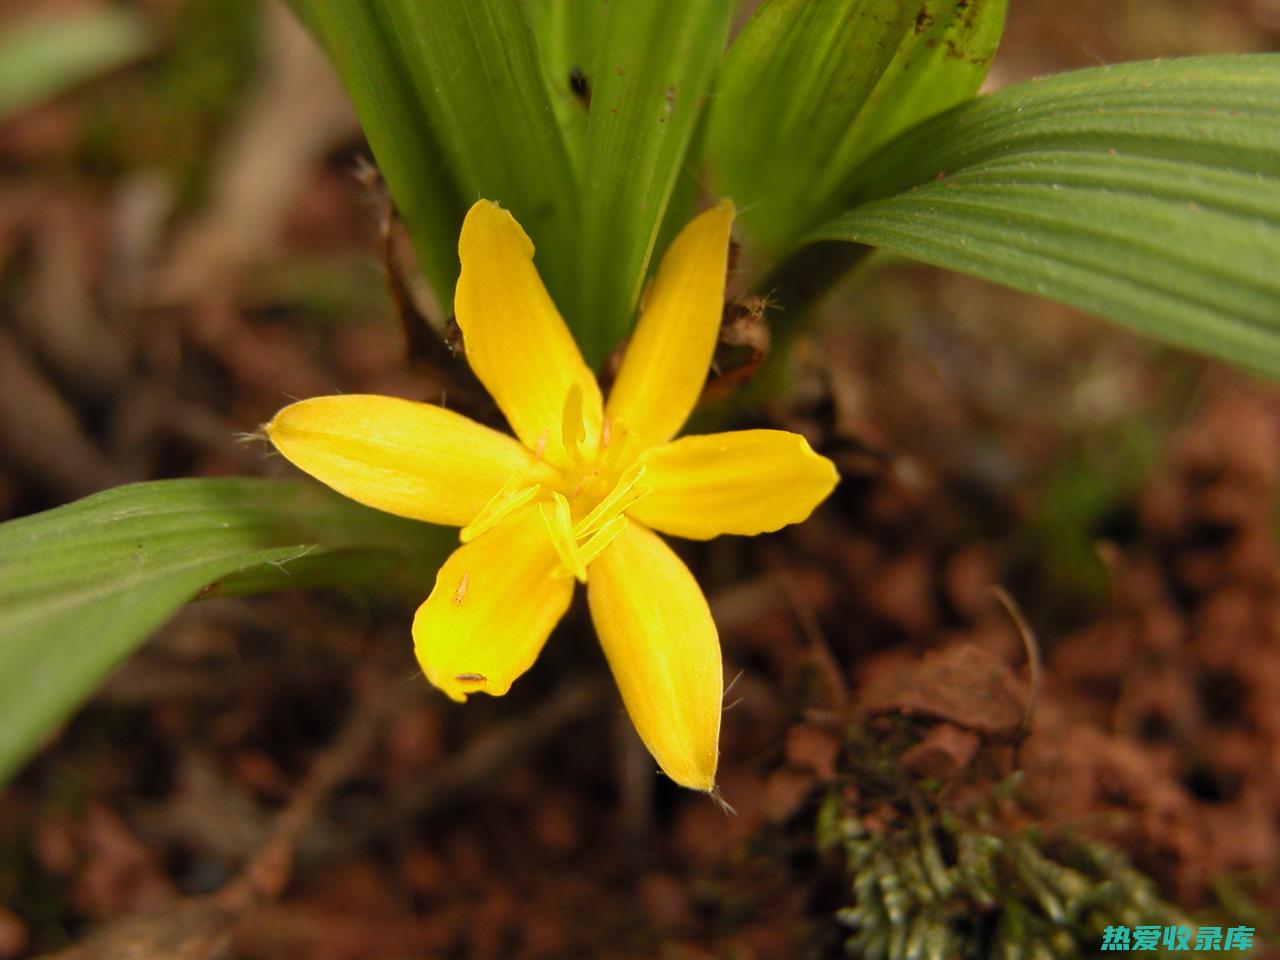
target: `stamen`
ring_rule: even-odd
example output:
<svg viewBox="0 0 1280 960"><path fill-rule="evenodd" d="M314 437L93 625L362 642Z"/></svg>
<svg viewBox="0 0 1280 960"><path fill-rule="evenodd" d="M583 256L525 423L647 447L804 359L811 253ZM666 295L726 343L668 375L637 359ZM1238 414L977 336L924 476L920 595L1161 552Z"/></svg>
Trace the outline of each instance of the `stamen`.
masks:
<svg viewBox="0 0 1280 960"><path fill-rule="evenodd" d="M652 487L645 485L637 486L646 469L643 462L637 462L628 468L608 495L598 503L596 507L580 520L573 530L574 537L580 541L601 527L614 517L619 515L640 499L652 492Z"/></svg>
<svg viewBox="0 0 1280 960"><path fill-rule="evenodd" d="M522 479L521 472L517 471L511 475L499 490L485 505L472 521L460 530L460 540L464 543L469 542L490 529L517 509L533 500L541 490L540 485L536 484L521 488Z"/></svg>
<svg viewBox="0 0 1280 960"><path fill-rule="evenodd" d="M542 462L549 435L549 430L545 427L539 435L535 447L535 462L540 463Z"/></svg>
<svg viewBox="0 0 1280 960"><path fill-rule="evenodd" d="M612 542L619 535L629 522L625 516L618 515L606 523L579 548L580 556L585 567L591 564Z"/></svg>
<svg viewBox="0 0 1280 960"><path fill-rule="evenodd" d="M557 492L554 495L554 506L546 501L539 505L539 510L554 548L561 561L560 566L553 572L553 576L573 576L581 582L586 583L586 568L581 558L577 542L574 536L569 504L564 495Z"/></svg>
<svg viewBox="0 0 1280 960"><path fill-rule="evenodd" d="M565 450L577 460L581 460L580 446L586 435L585 424L583 418L583 397L580 385L576 383L570 389L564 406L562 418L562 440Z"/></svg>

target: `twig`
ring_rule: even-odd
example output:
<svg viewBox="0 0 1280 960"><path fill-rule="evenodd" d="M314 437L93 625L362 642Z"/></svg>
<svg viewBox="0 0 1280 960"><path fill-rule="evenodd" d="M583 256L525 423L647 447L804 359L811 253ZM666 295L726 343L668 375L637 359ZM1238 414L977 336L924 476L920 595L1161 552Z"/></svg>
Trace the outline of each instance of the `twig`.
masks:
<svg viewBox="0 0 1280 960"><path fill-rule="evenodd" d="M1033 631L1016 602L1004 588L995 584L990 590L1011 620L1023 643L1028 662L1030 677L1030 688L1020 739L1029 735L1034 710L1038 697L1042 672L1042 664L1038 642Z"/></svg>
<svg viewBox="0 0 1280 960"><path fill-rule="evenodd" d="M787 571L782 570L777 573L779 581L796 617L811 653L826 676L836 711L843 713L850 701L850 692L833 652L812 608L799 592Z"/></svg>
<svg viewBox="0 0 1280 960"><path fill-rule="evenodd" d="M427 771L420 777L409 781L388 800L380 801L376 807L361 808L349 829L325 842L309 845L303 856L304 861L326 860L393 833L412 821L435 814L462 800L471 790L522 759L534 748L552 737L566 726L588 716L599 707L604 690L597 680L586 680L566 686L530 715L505 722L473 742L441 769Z"/></svg>
<svg viewBox="0 0 1280 960"><path fill-rule="evenodd" d="M271 899L282 893L287 883L299 841L315 819L317 811L333 790L348 778L369 755L386 720L401 709L420 688L421 682L415 678L412 682L405 682L389 694L378 683L365 691L351 712L339 734L314 761L304 781L285 808L277 816L266 841L237 877L218 894L231 909L241 909L265 899Z"/></svg>
<svg viewBox="0 0 1280 960"><path fill-rule="evenodd" d="M359 826L338 841L301 846L301 841L316 823L317 813L334 790L352 775L369 754L385 721L422 690L422 680L417 677L388 692L383 684L368 684L335 739L316 757L306 777L284 810L277 815L263 844L235 879L215 895L182 899L156 912L125 917L105 925L79 943L46 960L221 960L229 955L235 923L246 911L283 893L295 861L340 853L454 802L575 720L585 717L600 704L602 689L597 681L586 681L565 688L527 719L510 721L472 744L448 765L397 794L383 814L362 819Z"/></svg>
<svg viewBox="0 0 1280 960"><path fill-rule="evenodd" d="M406 355L411 364L420 365L443 383L444 392L461 399L463 410L491 417L495 414L484 390L466 362L460 356L460 343L452 342L455 325L447 320L438 330L418 307L395 246L396 230L399 218L390 194L379 172L370 161L362 158L354 172L355 179L370 194L377 206L377 229L379 240L379 254L388 290L405 339Z"/></svg>
<svg viewBox="0 0 1280 960"><path fill-rule="evenodd" d="M263 845L234 880L212 896L185 898L153 913L124 917L100 928L80 943L51 956L47 960L219 960L229 953L235 922L245 911L284 892L299 841L315 821L316 813L332 791L353 773L369 753L386 719L395 712L421 687L417 680L388 695L380 684L370 686L351 711L340 733L320 754L286 808L277 815Z"/></svg>
<svg viewBox="0 0 1280 960"><path fill-rule="evenodd" d="M444 342L435 332L429 321L418 308L395 250L395 227L399 219L392 200L378 171L370 161L362 157L357 162L353 177L368 193L377 205L377 230L379 241L379 253L388 289L405 338L408 357L434 367L451 365L453 358Z"/></svg>

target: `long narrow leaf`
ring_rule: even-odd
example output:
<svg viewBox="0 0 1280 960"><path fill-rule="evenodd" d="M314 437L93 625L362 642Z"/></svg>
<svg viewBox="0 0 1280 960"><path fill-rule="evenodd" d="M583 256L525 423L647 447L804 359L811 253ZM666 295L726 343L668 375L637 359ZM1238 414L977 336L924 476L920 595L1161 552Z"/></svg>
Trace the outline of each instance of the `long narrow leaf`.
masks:
<svg viewBox="0 0 1280 960"><path fill-rule="evenodd" d="M830 164L817 188L825 196L839 197L848 187L849 176L856 166L900 133L937 114L965 102L977 94L995 56L1003 31L1008 0L937 0L922 7L894 57L845 136L851 145L839 164Z"/></svg>
<svg viewBox="0 0 1280 960"><path fill-rule="evenodd" d="M584 158L582 216L578 241L578 336L590 361L599 363L628 327L668 203L706 100L726 39L734 4L731 0L612 0L582 5L582 17L597 9L604 20L595 60L585 78L590 87L591 101Z"/></svg>
<svg viewBox="0 0 1280 960"><path fill-rule="evenodd" d="M569 302L576 271L572 243L577 231L577 198L572 164L548 96L533 36L517 0L382 0L376 3L359 2L376 13L391 44L395 60L412 80L416 98L467 205L483 196L509 208L534 240L540 270L555 300L564 307ZM570 314L566 318L572 326L580 319Z"/></svg>
<svg viewBox="0 0 1280 960"><path fill-rule="evenodd" d="M606 3L595 0L525 0L524 9L537 45L550 102L563 132L566 145L580 184L587 131L587 123L591 97L591 84L588 73L593 71L605 23Z"/></svg>
<svg viewBox="0 0 1280 960"><path fill-rule="evenodd" d="M179 606L213 584L225 594L323 583L349 583L358 565L371 572L413 567L424 581L447 548L447 535L437 528L376 513L311 485L241 479L157 481L116 488L47 512L0 525L0 700L5 706L0 729L0 781L9 776L55 725L87 698L104 675L139 644Z"/></svg>
<svg viewBox="0 0 1280 960"><path fill-rule="evenodd" d="M766 0L733 43L717 86L707 145L717 188L737 201L752 238L769 254L781 254L805 231L839 210L818 187L831 169L851 169L860 145L851 135L855 120L915 22L919 4L892 0Z"/></svg>
<svg viewBox="0 0 1280 960"><path fill-rule="evenodd" d="M905 134L875 157L855 180L867 200L811 235L813 240L843 240L867 244L1075 305L1167 341L1235 362L1274 377L1280 374L1280 55L1193 58L1092 69L1019 85L970 103Z"/></svg>
<svg viewBox="0 0 1280 960"><path fill-rule="evenodd" d="M412 80L383 27L375 5L358 0L291 0L292 7L328 52L357 111L379 167L414 246L421 267L445 311L450 310L458 269L456 242L465 209L464 199L447 168L443 149L413 87Z"/></svg>

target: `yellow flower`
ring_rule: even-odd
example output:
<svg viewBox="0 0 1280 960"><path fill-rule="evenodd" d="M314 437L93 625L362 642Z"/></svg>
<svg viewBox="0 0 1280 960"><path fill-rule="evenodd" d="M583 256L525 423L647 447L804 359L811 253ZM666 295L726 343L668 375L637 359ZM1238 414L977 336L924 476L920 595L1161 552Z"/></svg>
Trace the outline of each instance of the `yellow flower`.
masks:
<svg viewBox="0 0 1280 960"><path fill-rule="evenodd" d="M412 626L416 653L428 680L458 702L475 692L502 695L531 664L571 601L575 579L585 583L594 624L630 716L643 741L664 771L684 787L714 789L724 684L718 635L706 601L690 571L653 530L693 539L762 533L804 520L838 482L834 466L797 434L770 429L673 438L698 401L715 346L723 305L727 253L734 208L727 200L700 215L680 233L663 260L607 403L535 270L532 243L512 216L489 200L473 205L462 227L455 309L469 363L501 408L519 441L438 406L379 396L350 395L313 398L287 406L266 427L272 442L296 466L353 500L400 516L461 527L461 545L443 565Z"/></svg>

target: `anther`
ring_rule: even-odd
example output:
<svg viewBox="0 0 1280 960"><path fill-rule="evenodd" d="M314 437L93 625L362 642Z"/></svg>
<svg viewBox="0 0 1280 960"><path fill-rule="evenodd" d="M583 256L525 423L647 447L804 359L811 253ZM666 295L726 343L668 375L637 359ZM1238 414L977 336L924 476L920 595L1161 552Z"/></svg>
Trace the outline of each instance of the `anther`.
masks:
<svg viewBox="0 0 1280 960"><path fill-rule="evenodd" d="M541 490L541 486L537 484L521 488L523 478L520 471L515 471L504 483L497 493L489 500L472 521L460 530L460 540L464 543L469 542L493 527L516 510L534 499Z"/></svg>
<svg viewBox="0 0 1280 960"><path fill-rule="evenodd" d="M629 522L625 516L618 515L606 523L579 547L579 555L584 566L588 566L592 562L602 553L623 530Z"/></svg>
<svg viewBox="0 0 1280 960"><path fill-rule="evenodd" d="M562 442L566 451L577 460L581 459L580 446L586 434L583 418L583 400L581 386L575 383L570 389L564 405L562 419Z"/></svg>
<svg viewBox="0 0 1280 960"><path fill-rule="evenodd" d="M586 567L582 559L573 531L569 503L563 494L556 492L553 503L542 502L539 506L540 513L553 546L562 563L553 574L564 576L571 575L585 583L586 579Z"/></svg>
<svg viewBox="0 0 1280 960"><path fill-rule="evenodd" d="M581 540L652 492L652 487L638 484L645 471L644 463L638 461L627 470L607 496L603 499L573 528L574 538Z"/></svg>

